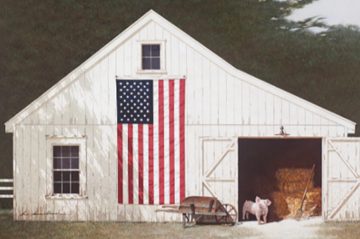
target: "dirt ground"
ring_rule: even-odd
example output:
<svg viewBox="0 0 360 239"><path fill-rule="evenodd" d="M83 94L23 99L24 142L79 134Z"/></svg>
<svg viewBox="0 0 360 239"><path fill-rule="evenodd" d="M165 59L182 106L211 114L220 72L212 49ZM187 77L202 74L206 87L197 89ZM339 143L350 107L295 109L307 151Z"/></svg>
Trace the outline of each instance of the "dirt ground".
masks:
<svg viewBox="0 0 360 239"><path fill-rule="evenodd" d="M14 222L12 218L12 210L0 210L0 238L105 238L249 238L253 239L274 238L278 239L285 238L297 239L298 238L315 238L319 239L326 238L347 238L345 239L359 238L360 222L344 223L323 223L320 217L316 217L309 220L299 222L292 220L285 220L278 223L269 223L265 225L259 225L254 221L239 223L234 226L205 225L191 225L184 229L181 223L132 223L128 222L124 223L114 222L89 222L85 223L81 222Z"/></svg>

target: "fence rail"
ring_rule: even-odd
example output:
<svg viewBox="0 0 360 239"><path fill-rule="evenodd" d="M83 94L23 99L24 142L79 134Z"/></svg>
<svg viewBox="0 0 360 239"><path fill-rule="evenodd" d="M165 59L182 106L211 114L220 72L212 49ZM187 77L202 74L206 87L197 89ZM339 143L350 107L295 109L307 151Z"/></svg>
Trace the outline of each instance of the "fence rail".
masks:
<svg viewBox="0 0 360 239"><path fill-rule="evenodd" d="M0 179L0 183L11 183L9 182L13 183L13 179Z"/></svg>
<svg viewBox="0 0 360 239"><path fill-rule="evenodd" d="M13 183L13 179L0 179L0 183ZM13 187L0 187L0 191L12 191L13 189ZM8 195L0 194L0 198L13 198L13 195L7 194Z"/></svg>

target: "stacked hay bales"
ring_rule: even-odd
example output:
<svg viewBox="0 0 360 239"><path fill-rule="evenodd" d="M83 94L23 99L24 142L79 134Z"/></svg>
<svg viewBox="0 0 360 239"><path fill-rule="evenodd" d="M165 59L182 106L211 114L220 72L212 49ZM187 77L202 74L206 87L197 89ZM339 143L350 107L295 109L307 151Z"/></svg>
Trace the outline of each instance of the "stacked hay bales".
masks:
<svg viewBox="0 0 360 239"><path fill-rule="evenodd" d="M278 216L283 219L289 219L294 217L300 207L304 191L309 177L311 173L311 169L297 169L283 168L278 170L275 175L277 182L277 186L279 191L272 194L275 210ZM303 217L317 216L321 214L321 188L314 188L314 182L311 178L308 188L304 201L302 209L303 209Z"/></svg>

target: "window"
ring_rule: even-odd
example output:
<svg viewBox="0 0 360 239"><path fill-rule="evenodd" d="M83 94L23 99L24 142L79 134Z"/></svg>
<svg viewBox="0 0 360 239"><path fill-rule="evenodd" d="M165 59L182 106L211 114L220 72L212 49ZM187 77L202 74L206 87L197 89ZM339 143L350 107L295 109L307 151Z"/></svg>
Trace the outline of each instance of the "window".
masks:
<svg viewBox="0 0 360 239"><path fill-rule="evenodd" d="M143 46L142 44L142 69L145 70L160 70L160 46L159 44L155 44L151 45L144 44Z"/></svg>
<svg viewBox="0 0 360 239"><path fill-rule="evenodd" d="M53 146L53 169L54 191L55 194L79 194L79 146Z"/></svg>
<svg viewBox="0 0 360 239"><path fill-rule="evenodd" d="M46 156L47 154L46 175L47 179L46 182L46 193L45 197L47 200L70 199L87 199L87 159L86 148L87 136L53 136L46 136Z"/></svg>
<svg viewBox="0 0 360 239"><path fill-rule="evenodd" d="M165 40L138 40L138 55L139 53L138 60L139 58L137 72L139 74L166 74L165 61Z"/></svg>

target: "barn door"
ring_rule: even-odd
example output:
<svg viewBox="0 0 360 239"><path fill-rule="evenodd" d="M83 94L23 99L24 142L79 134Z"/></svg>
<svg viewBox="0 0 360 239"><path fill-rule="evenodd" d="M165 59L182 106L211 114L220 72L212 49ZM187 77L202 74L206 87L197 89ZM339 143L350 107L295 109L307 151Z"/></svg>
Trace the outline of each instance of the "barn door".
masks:
<svg viewBox="0 0 360 239"><path fill-rule="evenodd" d="M334 220L339 221L360 220L360 187L360 138L329 138L324 140L324 154L323 177L323 219L326 221Z"/></svg>
<svg viewBox="0 0 360 239"><path fill-rule="evenodd" d="M223 204L225 203L233 205L237 208L237 170L238 166L237 153L237 138L202 138L202 179L200 195L217 197Z"/></svg>

